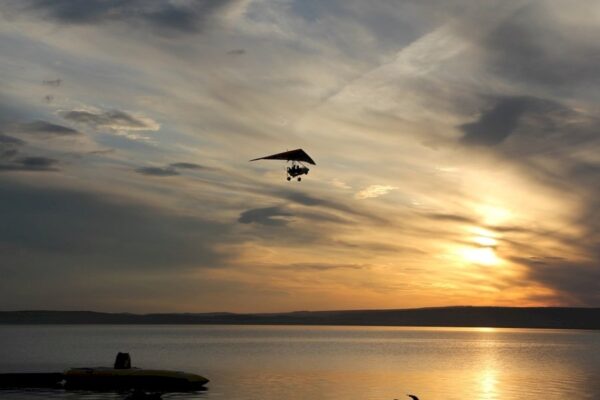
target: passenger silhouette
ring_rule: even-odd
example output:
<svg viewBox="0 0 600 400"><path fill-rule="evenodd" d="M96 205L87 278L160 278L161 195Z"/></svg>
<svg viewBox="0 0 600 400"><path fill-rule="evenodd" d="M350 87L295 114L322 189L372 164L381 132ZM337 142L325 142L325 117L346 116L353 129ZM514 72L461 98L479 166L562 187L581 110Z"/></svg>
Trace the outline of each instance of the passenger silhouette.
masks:
<svg viewBox="0 0 600 400"><path fill-rule="evenodd" d="M116 357L114 365L114 369L130 369L131 367L131 359L129 353L123 353L119 352Z"/></svg>

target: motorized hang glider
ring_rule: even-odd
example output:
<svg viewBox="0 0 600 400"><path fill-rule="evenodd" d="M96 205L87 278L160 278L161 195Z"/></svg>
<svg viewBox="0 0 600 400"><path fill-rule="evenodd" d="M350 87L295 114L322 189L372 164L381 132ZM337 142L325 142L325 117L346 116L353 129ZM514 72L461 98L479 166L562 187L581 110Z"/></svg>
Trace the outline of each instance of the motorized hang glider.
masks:
<svg viewBox="0 0 600 400"><path fill-rule="evenodd" d="M307 175L310 169L303 163L307 163L312 165L316 165L313 159L302 149L295 149L297 150L292 150L250 160L250 161L265 160L284 160L292 164L286 168L288 182L293 178L297 177L297 181L301 181L301 175Z"/></svg>

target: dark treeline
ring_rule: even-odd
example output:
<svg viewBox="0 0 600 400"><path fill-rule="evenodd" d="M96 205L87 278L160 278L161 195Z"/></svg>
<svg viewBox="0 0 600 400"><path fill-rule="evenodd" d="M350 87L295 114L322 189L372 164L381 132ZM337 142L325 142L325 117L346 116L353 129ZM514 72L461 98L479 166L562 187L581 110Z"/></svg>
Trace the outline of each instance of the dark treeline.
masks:
<svg viewBox="0 0 600 400"><path fill-rule="evenodd" d="M434 326L457 327L512 327L535 328L590 329L600 329L600 308L569 308L547 307L534 308L490 307L450 307L386 310L330 311L249 314L219 313L179 314L175 313L153 314L106 313L84 311L8 311L0 312L0 324L259 324L288 325L351 325L374 326Z"/></svg>

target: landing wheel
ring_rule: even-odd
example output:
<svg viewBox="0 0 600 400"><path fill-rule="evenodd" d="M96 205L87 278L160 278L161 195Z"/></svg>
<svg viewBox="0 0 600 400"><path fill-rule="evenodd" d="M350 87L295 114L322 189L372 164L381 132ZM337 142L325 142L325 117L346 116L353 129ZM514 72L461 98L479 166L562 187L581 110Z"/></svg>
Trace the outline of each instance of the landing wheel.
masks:
<svg viewBox="0 0 600 400"><path fill-rule="evenodd" d="M287 179L287 181L290 181L291 179L292 178L288 176Z"/></svg>
<svg viewBox="0 0 600 400"><path fill-rule="evenodd" d="M300 181L301 181L301 177L298 177L297 180Z"/></svg>

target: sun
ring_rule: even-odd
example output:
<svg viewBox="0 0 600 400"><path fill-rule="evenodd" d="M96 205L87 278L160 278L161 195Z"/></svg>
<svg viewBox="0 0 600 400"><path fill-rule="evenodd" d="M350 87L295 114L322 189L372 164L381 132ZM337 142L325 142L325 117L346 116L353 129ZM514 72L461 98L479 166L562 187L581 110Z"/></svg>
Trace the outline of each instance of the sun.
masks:
<svg viewBox="0 0 600 400"><path fill-rule="evenodd" d="M494 266L500 264L502 260L496 253L496 247L499 243L499 241L496 233L488 229L477 226L472 226L467 228L468 234L468 239L465 240L470 244L465 244L459 247L456 251L461 261L471 264L490 266Z"/></svg>
<svg viewBox="0 0 600 400"><path fill-rule="evenodd" d="M489 247L465 247L460 250L462 258L470 263L475 264L490 266L498 265L500 262L500 258L496 254L493 248Z"/></svg>

